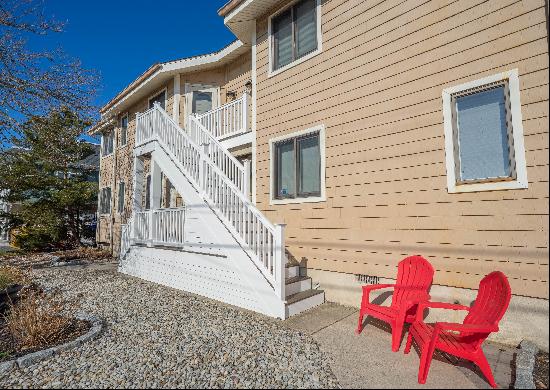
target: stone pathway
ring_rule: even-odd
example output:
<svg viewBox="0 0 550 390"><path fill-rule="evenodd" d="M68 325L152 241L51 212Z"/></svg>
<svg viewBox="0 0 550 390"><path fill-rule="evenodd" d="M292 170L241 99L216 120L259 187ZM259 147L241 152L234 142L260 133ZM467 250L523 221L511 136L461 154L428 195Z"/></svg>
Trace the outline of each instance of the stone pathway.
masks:
<svg viewBox="0 0 550 390"><path fill-rule="evenodd" d="M45 286L61 288L67 297L78 299L82 310L101 317L106 321L106 331L99 339L24 369L14 369L0 378L0 387L50 388L161 387L216 387L279 388L283 387L332 388L339 386L326 358L313 338L286 327L279 321L200 297L119 274L110 267L99 268L61 267L57 269L35 270L36 274Z"/></svg>

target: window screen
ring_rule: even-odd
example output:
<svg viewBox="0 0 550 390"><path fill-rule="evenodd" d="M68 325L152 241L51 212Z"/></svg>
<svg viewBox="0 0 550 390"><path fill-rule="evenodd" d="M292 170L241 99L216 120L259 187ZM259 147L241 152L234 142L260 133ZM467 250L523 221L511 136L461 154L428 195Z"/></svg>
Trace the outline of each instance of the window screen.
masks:
<svg viewBox="0 0 550 390"><path fill-rule="evenodd" d="M321 163L319 137L319 133L315 133L304 136L294 138L275 144L275 191L276 189L275 198L280 199L301 197L320 196L321 190Z"/></svg>
<svg viewBox="0 0 550 390"><path fill-rule="evenodd" d="M272 19L273 70L276 70L316 50L318 46L317 37L317 29L316 0L303 0L298 2Z"/></svg>
<svg viewBox="0 0 550 390"><path fill-rule="evenodd" d="M99 210L100 214L110 214L111 210L111 187L107 187L100 190L100 201Z"/></svg>
<svg viewBox="0 0 550 390"><path fill-rule="evenodd" d="M458 149L456 158L459 158L456 163L459 182L479 181L509 178L513 176L513 157L511 152L512 148L510 143L511 133L507 116L510 109L506 85L501 84L487 89L468 93L453 97L455 113L454 126Z"/></svg>
<svg viewBox="0 0 550 390"><path fill-rule="evenodd" d="M128 117L127 115L121 118L120 144L122 146L123 146L127 144L127 139L128 121Z"/></svg>
<svg viewBox="0 0 550 390"><path fill-rule="evenodd" d="M212 93L210 92L194 91L192 95L192 112L198 114L202 114L207 112L212 109Z"/></svg>
<svg viewBox="0 0 550 390"><path fill-rule="evenodd" d="M125 184L124 182L120 182L119 184L118 191L118 200L117 209L119 213L125 212L124 211L125 189Z"/></svg>
<svg viewBox="0 0 550 390"><path fill-rule="evenodd" d="M110 133L102 135L102 146L101 155L104 156L110 155L113 151L113 141L114 137L113 136L113 132L110 132Z"/></svg>

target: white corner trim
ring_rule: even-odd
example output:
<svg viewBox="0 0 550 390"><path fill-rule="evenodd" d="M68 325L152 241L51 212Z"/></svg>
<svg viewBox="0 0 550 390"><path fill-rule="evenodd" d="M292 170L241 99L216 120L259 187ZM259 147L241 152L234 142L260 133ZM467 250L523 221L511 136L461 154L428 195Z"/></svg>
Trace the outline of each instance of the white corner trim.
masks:
<svg viewBox="0 0 550 390"><path fill-rule="evenodd" d="M321 19L322 15L321 0L316 0L316 13L317 35L317 49L314 51L282 67L276 70L273 70L273 47L272 24L272 19L299 1L300 0L295 0L284 6L269 16L268 21L268 68L267 77L270 78L304 62L314 57L322 52L322 26Z"/></svg>
<svg viewBox="0 0 550 390"><path fill-rule="evenodd" d="M175 122L179 124L180 105L181 91L181 86L180 75L179 73L174 76L174 84L173 101L173 105L172 116Z"/></svg>
<svg viewBox="0 0 550 390"><path fill-rule="evenodd" d="M504 72L445 89L442 91L444 124L447 183L448 193L459 193L517 189L524 189L528 188L528 182L523 130L521 109L519 75L517 69ZM500 81L508 80L510 98L512 121L512 129L514 149L514 156L516 167L516 180L500 181L481 183L475 183L457 184L457 179L455 175L455 162L454 143L451 100L452 95L462 91Z"/></svg>
<svg viewBox="0 0 550 390"><path fill-rule="evenodd" d="M256 21L254 20L253 24L251 42L252 42L251 55L251 77L252 81L251 100L251 113L252 145L252 162L251 166L252 174L251 182L252 188L252 203L256 206L257 194L256 183L257 177L256 173L257 169L257 143L256 139L257 133L257 42Z"/></svg>
<svg viewBox="0 0 550 390"><path fill-rule="evenodd" d="M309 203L316 203L326 201L325 175L326 167L325 144L325 128L324 124L320 124L313 127L270 139L269 142L269 181L270 205ZM294 198L286 199L275 199L274 194L275 191L274 186L275 169L274 164L274 147L276 143L292 138L303 136L315 132L319 132L320 165L320 185L321 195L317 197Z"/></svg>

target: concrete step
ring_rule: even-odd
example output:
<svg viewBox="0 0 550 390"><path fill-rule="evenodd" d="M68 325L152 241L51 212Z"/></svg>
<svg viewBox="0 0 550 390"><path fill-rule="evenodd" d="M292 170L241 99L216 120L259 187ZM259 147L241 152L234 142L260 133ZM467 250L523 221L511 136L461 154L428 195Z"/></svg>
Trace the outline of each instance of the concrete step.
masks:
<svg viewBox="0 0 550 390"><path fill-rule="evenodd" d="M286 316L287 318L298 314L302 312L324 303L325 297L323 290L315 290L311 289L306 291L295 294L287 298L286 307Z"/></svg>
<svg viewBox="0 0 550 390"><path fill-rule="evenodd" d="M312 281L310 277L305 277L297 276L290 278L286 279L285 284L286 284L285 289L285 293L286 297L302 292L312 289Z"/></svg>
<svg viewBox="0 0 550 390"><path fill-rule="evenodd" d="M286 271L285 276L287 279L295 277L300 275L300 267L297 265L289 265L287 264L286 268L285 272Z"/></svg>

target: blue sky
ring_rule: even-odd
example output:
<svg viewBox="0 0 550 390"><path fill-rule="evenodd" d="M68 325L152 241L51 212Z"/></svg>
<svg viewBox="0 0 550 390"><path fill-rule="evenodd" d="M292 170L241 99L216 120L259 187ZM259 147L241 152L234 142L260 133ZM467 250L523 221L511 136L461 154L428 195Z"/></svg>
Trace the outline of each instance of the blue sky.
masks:
<svg viewBox="0 0 550 390"><path fill-rule="evenodd" d="M101 88L95 101L98 106L102 105L154 63L216 51L233 41L236 37L223 25L223 19L217 15L217 11L227 0L206 0L200 1L178 0L167 1L119 0L96 0L92 1L72 0L44 0L45 15L66 23L65 32L41 38L31 44L39 48L49 48L60 47L69 55L80 59L84 67L96 69L101 77Z"/></svg>

